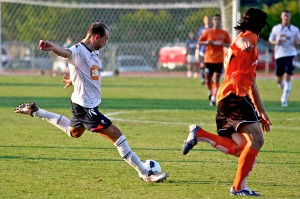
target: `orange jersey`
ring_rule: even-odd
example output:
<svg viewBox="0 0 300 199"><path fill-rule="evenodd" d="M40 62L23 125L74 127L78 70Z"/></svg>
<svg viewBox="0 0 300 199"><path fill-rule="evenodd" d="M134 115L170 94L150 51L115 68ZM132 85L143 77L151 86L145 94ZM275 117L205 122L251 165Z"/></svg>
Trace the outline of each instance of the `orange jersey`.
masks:
<svg viewBox="0 0 300 199"><path fill-rule="evenodd" d="M224 80L223 81L219 88L217 96L217 102L221 100L227 96L232 92L238 96L247 96L251 87L255 80L256 74L256 67L258 63L258 56L257 47L258 39L257 35L249 31L243 32L245 33L240 33L237 37L235 41L232 45L228 50L225 56L224 62L225 72ZM236 46L236 41L241 37L245 38L252 43L254 47L251 52L245 52L240 49Z"/></svg>
<svg viewBox="0 0 300 199"><path fill-rule="evenodd" d="M227 43L229 44L231 42L229 34L225 31L220 29L215 29L211 28L204 31L204 33L199 37L198 41L211 41L223 43ZM216 46L218 45L206 45L206 48L204 58L204 62L207 63L223 63L224 57L224 49L222 45Z"/></svg>

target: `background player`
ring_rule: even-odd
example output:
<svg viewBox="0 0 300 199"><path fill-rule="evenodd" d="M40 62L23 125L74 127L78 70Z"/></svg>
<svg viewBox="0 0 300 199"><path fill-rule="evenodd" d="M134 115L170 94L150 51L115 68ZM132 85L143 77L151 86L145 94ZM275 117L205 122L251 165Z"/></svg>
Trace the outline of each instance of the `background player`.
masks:
<svg viewBox="0 0 300 199"><path fill-rule="evenodd" d="M276 80L279 86L283 91L281 98L281 103L282 107L288 107L288 98L292 88L291 75L292 77L294 69L293 62L294 58L297 54L296 50L295 45L300 43L300 36L299 29L295 26L291 24L291 16L290 11L286 10L281 13L281 24L275 25L272 29L269 38L270 43L275 45L276 72Z"/></svg>
<svg viewBox="0 0 300 199"><path fill-rule="evenodd" d="M224 47L229 47L231 41L228 32L221 29L221 15L215 15L212 20L212 24L213 24L212 28L208 29L202 34L198 40L198 46L206 45L205 56L204 54L205 72L205 78L206 82L205 83L208 89L210 105L213 106L216 104L216 97L219 85L219 80L223 70L224 51Z"/></svg>

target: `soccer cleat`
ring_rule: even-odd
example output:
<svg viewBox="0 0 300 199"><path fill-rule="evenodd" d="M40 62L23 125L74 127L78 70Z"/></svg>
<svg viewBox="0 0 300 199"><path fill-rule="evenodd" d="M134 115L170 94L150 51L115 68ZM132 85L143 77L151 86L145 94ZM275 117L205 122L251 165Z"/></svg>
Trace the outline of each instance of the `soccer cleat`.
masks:
<svg viewBox="0 0 300 199"><path fill-rule="evenodd" d="M183 151L183 155L186 155L197 143L197 141L196 134L199 129L201 129L200 127L194 124L189 126L189 133L187 138L184 142Z"/></svg>
<svg viewBox="0 0 300 199"><path fill-rule="evenodd" d="M212 94L211 91L208 91L207 97L208 95L208 100L211 101Z"/></svg>
<svg viewBox="0 0 300 199"><path fill-rule="evenodd" d="M142 180L146 182L162 182L167 179L168 175L168 173L153 173L150 169L148 175L144 175L140 174L139 175Z"/></svg>
<svg viewBox="0 0 300 199"><path fill-rule="evenodd" d="M30 102L26 104L24 103L21 104L15 108L15 113L18 113L25 114L29 115L33 117L33 112L35 112L39 110L39 109L35 103L34 102Z"/></svg>
<svg viewBox="0 0 300 199"><path fill-rule="evenodd" d="M283 107L288 107L288 103L286 102L282 102L281 105Z"/></svg>
<svg viewBox="0 0 300 199"><path fill-rule="evenodd" d="M211 107L216 106L216 100L215 96L211 96L210 105Z"/></svg>
<svg viewBox="0 0 300 199"><path fill-rule="evenodd" d="M230 195L235 196L260 196L260 194L256 193L257 192L251 190L251 189L247 187L239 191L235 191L233 187L231 187L230 190Z"/></svg>

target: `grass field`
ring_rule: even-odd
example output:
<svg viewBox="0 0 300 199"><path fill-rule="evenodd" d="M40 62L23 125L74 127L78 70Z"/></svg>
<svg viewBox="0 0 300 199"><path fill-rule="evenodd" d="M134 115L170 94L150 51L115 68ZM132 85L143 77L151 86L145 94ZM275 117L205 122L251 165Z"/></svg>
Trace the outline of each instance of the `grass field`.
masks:
<svg viewBox="0 0 300 199"><path fill-rule="evenodd" d="M148 184L140 180L134 170L122 160L114 146L103 137L87 132L79 139L69 138L65 134L43 120L13 113L15 106L23 102L34 101L42 108L70 117L69 104L69 99L72 89L64 90L59 77L37 76L0 76L0 119L1 123L0 156L0 198L159 198L182 198L186 199L193 198L230 198L229 189L234 179L237 165L237 157L222 154L205 143L198 144L186 157L181 154L181 145L187 134L187 125L194 123L199 124L205 129L215 133L216 129L214 121L216 109L208 106L206 87L200 85L199 80L173 77L160 78L124 77L109 77L103 78L101 112L107 115L122 131L126 136L129 144L141 159L155 159L160 163L164 171L169 173L170 177L164 183ZM248 181L248 186L264 195L260 198L300 198L300 133L300 80L294 80L288 108L281 108L279 100L282 92L271 79L259 79L258 83L264 103L273 124L271 132L265 134L265 143L260 154L255 168Z"/></svg>

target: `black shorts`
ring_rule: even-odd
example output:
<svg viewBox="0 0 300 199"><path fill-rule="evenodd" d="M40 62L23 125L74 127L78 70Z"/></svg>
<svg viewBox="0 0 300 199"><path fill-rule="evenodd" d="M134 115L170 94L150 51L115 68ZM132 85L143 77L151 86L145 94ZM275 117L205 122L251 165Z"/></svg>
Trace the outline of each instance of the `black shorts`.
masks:
<svg viewBox="0 0 300 199"><path fill-rule="evenodd" d="M70 120L70 126L75 128L76 127L83 127L83 126L87 129L93 132L96 132L102 129L107 129L112 123L109 119L99 112L98 107L92 108L86 108L79 105L75 103L71 102L71 110L73 115Z"/></svg>
<svg viewBox="0 0 300 199"><path fill-rule="evenodd" d="M219 74L223 73L223 63L205 63L205 73L208 74L212 75L214 72L219 73L221 73Z"/></svg>
<svg viewBox="0 0 300 199"><path fill-rule="evenodd" d="M217 127L218 135L231 138L231 134L238 132L239 125L243 123L252 123L261 121L256 111L254 106L249 97L241 97L234 95L236 94L231 94L220 101L219 100L217 107L218 109L216 117L216 123Z"/></svg>
<svg viewBox="0 0 300 199"><path fill-rule="evenodd" d="M294 69L294 68L293 62L294 56L287 56L289 57L284 57L276 59L276 76L283 76L285 72L286 73L289 75L293 75Z"/></svg>

